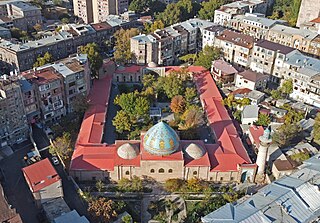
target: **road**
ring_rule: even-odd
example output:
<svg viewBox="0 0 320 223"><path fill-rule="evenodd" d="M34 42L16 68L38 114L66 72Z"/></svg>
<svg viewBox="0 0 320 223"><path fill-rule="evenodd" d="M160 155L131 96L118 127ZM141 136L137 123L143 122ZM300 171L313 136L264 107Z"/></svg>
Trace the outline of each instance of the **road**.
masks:
<svg viewBox="0 0 320 223"><path fill-rule="evenodd" d="M23 222L32 223L38 222L37 217L38 211L33 201L32 195L23 176L21 169L23 168L23 157L34 147L30 144L23 143L14 148L14 154L0 161L0 167L3 172L5 179L3 183L4 192L8 200L8 203L12 205L17 211L21 216Z"/></svg>
<svg viewBox="0 0 320 223"><path fill-rule="evenodd" d="M42 129L39 128L35 125L33 125L32 128L33 138L37 146L38 150L40 150L49 146L50 144L50 142L45 133Z"/></svg>
<svg viewBox="0 0 320 223"><path fill-rule="evenodd" d="M112 121L115 116L117 112L118 108L113 102L115 98L119 93L119 90L117 86L112 84L111 93L109 100L107 112L106 122L105 124L104 131L103 142L107 143L108 144L114 144L117 136L116 134L116 130L112 123Z"/></svg>

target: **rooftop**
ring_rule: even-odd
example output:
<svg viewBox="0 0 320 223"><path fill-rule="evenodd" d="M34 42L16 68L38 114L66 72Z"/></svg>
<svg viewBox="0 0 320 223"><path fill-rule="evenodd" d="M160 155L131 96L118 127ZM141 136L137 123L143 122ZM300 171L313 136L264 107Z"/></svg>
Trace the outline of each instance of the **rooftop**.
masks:
<svg viewBox="0 0 320 223"><path fill-rule="evenodd" d="M60 77L59 75L53 67L48 67L40 70L31 70L21 73L23 74L21 75L27 79L32 80L32 82L34 82L40 85L43 84L49 83L57 80L61 78Z"/></svg>
<svg viewBox="0 0 320 223"><path fill-rule="evenodd" d="M249 80L253 82L256 82L262 79L264 79L268 77L269 76L261 73L260 73L250 70L246 70L237 74L241 76L245 79L248 80Z"/></svg>
<svg viewBox="0 0 320 223"><path fill-rule="evenodd" d="M259 110L259 109L258 105L248 105L244 106L244 107L242 111L242 118L258 118Z"/></svg>
<svg viewBox="0 0 320 223"><path fill-rule="evenodd" d="M269 50L276 51L280 53L285 54L285 55L295 50L295 49L284 45L273 42L267 40L259 39L255 44L255 45Z"/></svg>
<svg viewBox="0 0 320 223"><path fill-rule="evenodd" d="M22 221L19 214L16 212L17 211L10 206L12 205L9 205L4 195L3 189L0 183L0 218L0 222L17 223L22 223Z"/></svg>
<svg viewBox="0 0 320 223"><path fill-rule="evenodd" d="M247 35L233 31L229 30L224 30L220 35L215 38L217 38L221 40L227 41L246 48L250 48L249 49L253 47L254 39L252 36Z"/></svg>
<svg viewBox="0 0 320 223"><path fill-rule="evenodd" d="M22 1L15 1L11 2L10 0L10 3L8 3L18 8L22 11L30 11L35 10L39 10L41 9L29 3Z"/></svg>
<svg viewBox="0 0 320 223"><path fill-rule="evenodd" d="M299 169L289 176L285 176L274 182L260 189L257 193L252 196L247 196L246 199L240 199L234 204L228 204L209 214L202 218L202 222L207 223L219 223L228 222L230 223L243 222L311 222L317 219L320 214L320 192L317 185L320 185L320 164L319 155L317 155L304 162L305 163L299 167Z"/></svg>
<svg viewBox="0 0 320 223"><path fill-rule="evenodd" d="M73 210L67 213L63 214L60 216L54 219L53 223L72 223L70 222L77 223L89 223L88 219L84 216L80 216L76 210Z"/></svg>
<svg viewBox="0 0 320 223"><path fill-rule="evenodd" d="M280 33L288 35L298 35L302 36L305 40L311 40L315 38L318 34L309 30L305 29L299 29L283 25L277 24L270 29L271 31Z"/></svg>
<svg viewBox="0 0 320 223"><path fill-rule="evenodd" d="M60 178L58 174L52 165L48 158L45 159L23 168L22 170L28 183L32 190L32 192L36 192L58 181L60 181Z"/></svg>
<svg viewBox="0 0 320 223"><path fill-rule="evenodd" d="M212 62L212 67L216 69L221 71L223 75L224 74L226 75L235 74L239 72L232 66L232 65L225 61L221 59L217 60L216 60Z"/></svg>

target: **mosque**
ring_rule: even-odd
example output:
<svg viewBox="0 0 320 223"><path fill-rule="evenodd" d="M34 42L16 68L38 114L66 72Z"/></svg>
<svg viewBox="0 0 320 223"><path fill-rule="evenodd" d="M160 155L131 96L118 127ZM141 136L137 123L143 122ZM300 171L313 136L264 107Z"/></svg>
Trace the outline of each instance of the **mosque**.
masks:
<svg viewBox="0 0 320 223"><path fill-rule="evenodd" d="M195 177L214 182L239 182L248 181L253 182L256 173L257 165L252 164L233 123L222 103L222 98L211 76L210 72L201 67L191 67L187 68L193 76L203 108L205 111L214 141L211 145L201 140L180 140L178 134L168 125L164 122L160 121L146 132L141 132L140 140L116 140L114 144L102 143L104 137L108 132L104 127L112 77L108 77L96 81L90 94L91 105L83 120L70 166L69 173L78 181L93 180L118 180L135 176L142 177L151 177L161 182L171 178L191 179ZM160 73L167 73L180 67L162 67ZM101 91L106 91L106 96L102 97Z"/></svg>

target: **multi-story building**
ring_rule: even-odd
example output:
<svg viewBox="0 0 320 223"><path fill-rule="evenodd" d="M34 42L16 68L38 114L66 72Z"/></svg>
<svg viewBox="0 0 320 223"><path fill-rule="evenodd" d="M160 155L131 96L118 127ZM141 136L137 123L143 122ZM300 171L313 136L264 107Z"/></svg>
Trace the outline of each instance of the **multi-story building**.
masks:
<svg viewBox="0 0 320 223"><path fill-rule="evenodd" d="M257 0L250 0L248 1L237 1L226 4L215 10L214 19L214 23L224 26L226 26L229 22L234 16L243 14L248 13L259 13L266 14L267 8L267 1Z"/></svg>
<svg viewBox="0 0 320 223"><path fill-rule="evenodd" d="M219 35L220 35L220 33L226 29L225 27L218 25L219 26L215 25L208 27L204 29L203 33L203 37L202 46L205 47L206 45L211 46L213 46L215 41L215 37Z"/></svg>
<svg viewBox="0 0 320 223"><path fill-rule="evenodd" d="M15 77L9 77L5 75L0 78L0 146L10 145L21 142L26 139L27 139L29 130L26 117L21 89L18 79Z"/></svg>
<svg viewBox="0 0 320 223"><path fill-rule="evenodd" d="M135 62L139 64L147 64L153 62L158 62L157 45L157 43L156 38L151 35L148 35L142 34L131 38L130 43L131 52L135 55Z"/></svg>
<svg viewBox="0 0 320 223"><path fill-rule="evenodd" d="M63 80L62 76L51 66L47 67L38 70L36 69L22 74L26 79L33 83L37 86L37 92L36 92L41 113L41 119L46 123L52 123L58 120L62 117L66 115L65 96Z"/></svg>
<svg viewBox="0 0 320 223"><path fill-rule="evenodd" d="M22 1L5 1L1 4L0 2L0 12L1 20L4 22L0 25L9 28L16 27L22 30L28 30L28 28L32 28L35 24L40 23L42 23L42 20L41 9L35 6L30 4Z"/></svg>
<svg viewBox="0 0 320 223"><path fill-rule="evenodd" d="M127 11L128 9L129 4L128 0L77 0L73 0L74 8L74 14L78 16L80 18L86 23L90 23L92 22L97 23L106 21L108 16L111 15L118 15Z"/></svg>
<svg viewBox="0 0 320 223"><path fill-rule="evenodd" d="M266 39L270 41L278 43L287 46L292 47L304 52L309 53L313 52L316 50L314 48L310 49L311 42L319 35L317 33L306 29L299 29L286 26L278 24L275 24L269 31Z"/></svg>
<svg viewBox="0 0 320 223"><path fill-rule="evenodd" d="M267 36L268 32L272 26L273 27L276 24L284 23L284 21L279 20L275 20L269 19L264 17L264 15L258 14L251 14L247 13L244 15L238 15L229 21L229 23L227 26L235 30L237 30L247 35L253 36L254 37L258 39L263 39Z"/></svg>
<svg viewBox="0 0 320 223"><path fill-rule="evenodd" d="M236 76L238 72L232 65L228 63L223 60L219 59L212 62L211 70L214 80L219 81L223 83L230 83L234 82L235 76Z"/></svg>
<svg viewBox="0 0 320 223"><path fill-rule="evenodd" d="M238 88L246 88L252 90L264 90L266 87L269 76L261 73L255 72L251 70L245 70L245 71L238 73L237 74L235 78L235 86Z"/></svg>
<svg viewBox="0 0 320 223"><path fill-rule="evenodd" d="M238 64L240 66L244 67L248 67L250 64L250 59L253 46L254 42L254 38L250 36L233 31L229 30L224 30L218 37L217 35L214 45L222 49L224 59L229 62L232 63Z"/></svg>
<svg viewBox="0 0 320 223"><path fill-rule="evenodd" d="M254 71L261 73L265 73L270 75L273 74L274 68L276 63L275 62L276 58L283 57L295 49L287 46L276 43L266 40L258 40L254 45L252 50L250 68ZM276 79L273 81L277 82Z"/></svg>
<svg viewBox="0 0 320 223"><path fill-rule="evenodd" d="M214 23L194 18L196 19L190 19L181 23L175 24L169 27L160 30L156 30L155 32L148 35L138 35L131 38L131 52L134 53L139 64L147 64L151 62L154 62L158 64L169 65L175 64L179 59L179 57L188 53L195 53L202 48L202 35L206 28L212 26Z"/></svg>
<svg viewBox="0 0 320 223"><path fill-rule="evenodd" d="M300 26L301 29L307 29L317 33L320 34L320 16L310 21L302 23Z"/></svg>
<svg viewBox="0 0 320 223"><path fill-rule="evenodd" d="M304 23L310 21L319 17L320 15L320 5L318 0L302 0L297 21L296 26L299 27Z"/></svg>

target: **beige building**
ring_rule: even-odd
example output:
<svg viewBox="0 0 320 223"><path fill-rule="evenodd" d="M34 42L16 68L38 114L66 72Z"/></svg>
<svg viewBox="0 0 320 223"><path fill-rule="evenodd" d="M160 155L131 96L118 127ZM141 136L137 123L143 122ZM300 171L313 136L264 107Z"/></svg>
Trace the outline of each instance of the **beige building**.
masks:
<svg viewBox="0 0 320 223"><path fill-rule="evenodd" d="M151 62L158 62L157 45L157 43L156 38L151 35L149 35L141 34L130 39L130 47L131 51L135 56L135 62L138 64L147 64Z"/></svg>
<svg viewBox="0 0 320 223"><path fill-rule="evenodd" d="M311 43L318 35L317 32L314 32L307 29L299 29L277 24L277 25L273 26L269 31L266 39L273 42L279 43L279 44L295 48L303 52L309 53L314 52L318 51L317 50L313 48L311 51L310 47ZM314 46L319 48L319 45Z"/></svg>
<svg viewBox="0 0 320 223"><path fill-rule="evenodd" d="M304 23L320 17L320 5L318 0L302 0L297 21L296 26L299 27Z"/></svg>
<svg viewBox="0 0 320 223"><path fill-rule="evenodd" d="M90 23L95 22L93 23L105 22L107 19L109 15L118 15L123 13L127 11L129 6L129 4L128 0L73 0L74 8L74 14L76 15L80 18L86 23Z"/></svg>
<svg viewBox="0 0 320 223"><path fill-rule="evenodd" d="M0 147L17 143L24 141L28 138L29 127L27 123L23 100L23 95L21 90L19 81L16 77L12 78L5 75L0 78Z"/></svg>
<svg viewBox="0 0 320 223"><path fill-rule="evenodd" d="M217 35L214 45L222 50L224 59L229 62L232 63L238 64L238 65L243 67L247 67L250 65L251 55L252 50L254 42L254 38L250 36L233 31L229 30L224 30L218 37Z"/></svg>

